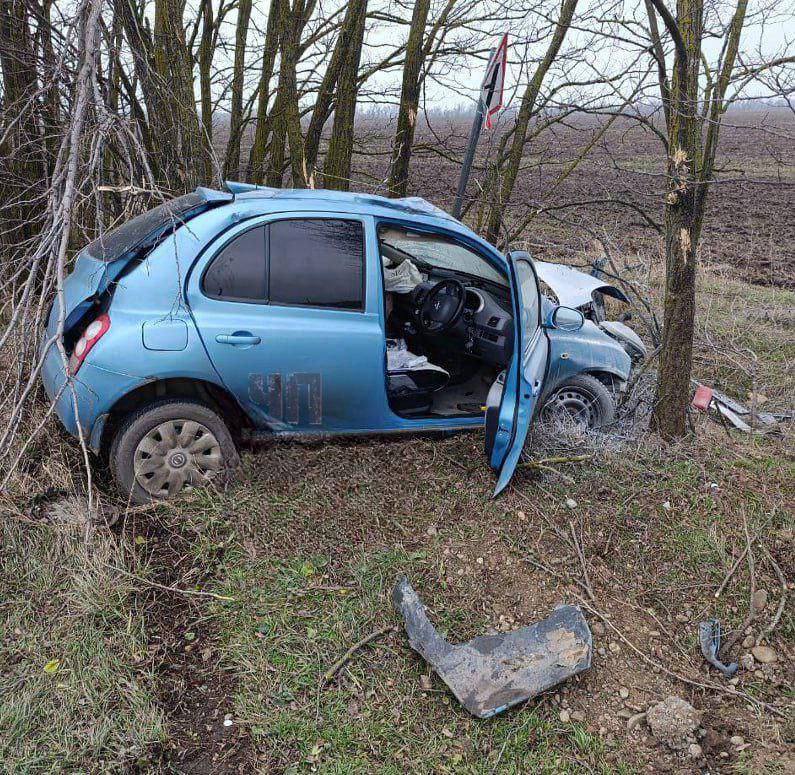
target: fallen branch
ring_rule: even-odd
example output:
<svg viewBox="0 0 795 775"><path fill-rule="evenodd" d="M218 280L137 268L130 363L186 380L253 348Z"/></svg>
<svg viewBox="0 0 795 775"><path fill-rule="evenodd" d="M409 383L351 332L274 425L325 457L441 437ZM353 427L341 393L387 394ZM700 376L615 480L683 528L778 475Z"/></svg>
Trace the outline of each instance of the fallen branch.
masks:
<svg viewBox="0 0 795 775"><path fill-rule="evenodd" d="M144 578L117 566L107 563L103 563L107 568L121 573L145 585L165 591L182 594L195 596L208 597L225 602L234 602L235 598L205 591L183 589L165 585Z"/></svg>
<svg viewBox="0 0 795 775"><path fill-rule="evenodd" d="M571 531L574 548L581 564L583 576L583 586L590 600L594 601L595 597L592 588L588 572L587 565L583 550L577 536L575 527L573 521L569 521L569 526Z"/></svg>
<svg viewBox="0 0 795 775"><path fill-rule="evenodd" d="M770 552L763 545L759 545L773 567L781 586L781 596L777 610L770 624L763 630L758 635L755 642L757 646L769 635L773 632L778 625L785 609L787 597L787 585L785 577L780 567L773 558Z"/></svg>
<svg viewBox="0 0 795 775"><path fill-rule="evenodd" d="M338 661L333 664L322 676L321 685L326 685L332 680L339 671L352 657L357 651L373 641L386 634L397 630L397 625L389 625L370 634L351 646Z"/></svg>
<svg viewBox="0 0 795 775"><path fill-rule="evenodd" d="M517 467L536 468L548 468L553 465L564 464L571 464L584 462L594 457L590 454L584 454L570 457L561 456L544 458L537 460L532 460L519 463Z"/></svg>

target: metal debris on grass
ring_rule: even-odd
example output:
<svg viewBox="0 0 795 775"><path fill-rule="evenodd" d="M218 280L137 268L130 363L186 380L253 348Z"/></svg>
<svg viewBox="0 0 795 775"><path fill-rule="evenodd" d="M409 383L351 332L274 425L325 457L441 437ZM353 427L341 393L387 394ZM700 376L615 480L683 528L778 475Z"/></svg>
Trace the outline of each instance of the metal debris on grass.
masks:
<svg viewBox="0 0 795 775"><path fill-rule="evenodd" d="M506 633L478 636L463 644L451 645L439 635L427 617L422 603L406 578L401 577L393 590L393 603L397 611L402 614L411 647L424 658L448 686L459 701L471 714L479 718L489 718L514 705L524 701L590 668L592 653L592 635L579 606L563 605L556 607L549 617L535 624Z"/></svg>
<svg viewBox="0 0 795 775"><path fill-rule="evenodd" d="M736 661L727 666L717 658L721 645L721 631L720 624L717 619L711 618L698 624L698 637L701 650L706 661L720 671L725 678L731 678L738 669L739 665Z"/></svg>

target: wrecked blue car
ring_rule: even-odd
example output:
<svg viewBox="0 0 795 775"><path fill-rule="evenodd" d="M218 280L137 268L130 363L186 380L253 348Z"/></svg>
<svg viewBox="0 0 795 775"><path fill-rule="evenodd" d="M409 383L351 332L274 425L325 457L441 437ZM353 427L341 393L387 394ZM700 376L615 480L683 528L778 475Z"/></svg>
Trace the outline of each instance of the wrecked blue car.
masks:
<svg viewBox="0 0 795 775"><path fill-rule="evenodd" d="M63 339L67 364L54 344L62 309L56 300L48 321L43 383L64 426L108 462L123 494L135 503L174 497L184 486L196 486L236 466L239 445L272 434L372 434L456 430L485 426L486 458L497 474L495 495L509 482L542 399L573 415L585 413L588 425L610 421L611 391L627 380L631 362L625 344L570 307L556 305L541 296L534 263L524 251L503 255L454 218L419 198L399 199L331 191L271 189L230 182L227 192L202 189L165 203L104 234L80 252L64 286ZM574 379L580 379L578 392L560 393Z"/></svg>

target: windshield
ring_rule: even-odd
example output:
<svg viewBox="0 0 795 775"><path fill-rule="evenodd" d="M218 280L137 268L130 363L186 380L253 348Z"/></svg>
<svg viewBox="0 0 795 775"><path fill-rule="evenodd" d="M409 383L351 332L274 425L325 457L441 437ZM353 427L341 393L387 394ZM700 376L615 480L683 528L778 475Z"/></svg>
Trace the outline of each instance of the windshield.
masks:
<svg viewBox="0 0 795 775"><path fill-rule="evenodd" d="M92 257L104 262L115 261L129 251L138 247L148 240L155 240L170 228L176 228L197 212L207 206L207 199L196 193L190 193L164 203L127 221L115 229L108 231L88 245L85 252Z"/></svg>
<svg viewBox="0 0 795 775"><path fill-rule="evenodd" d="M485 279L503 286L508 286L506 277L481 256L468 248L452 239L442 235L410 231L389 226L379 228L379 238L383 253L392 261L397 263L408 258L420 266L458 271L479 278ZM390 250L384 251L383 246Z"/></svg>

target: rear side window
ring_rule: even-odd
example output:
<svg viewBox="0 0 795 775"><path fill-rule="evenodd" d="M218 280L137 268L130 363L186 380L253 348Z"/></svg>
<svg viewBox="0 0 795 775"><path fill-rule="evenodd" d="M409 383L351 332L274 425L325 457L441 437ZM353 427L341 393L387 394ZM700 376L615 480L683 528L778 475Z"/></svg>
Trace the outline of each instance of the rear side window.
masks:
<svg viewBox="0 0 795 775"><path fill-rule="evenodd" d="M356 310L362 310L364 306L364 261L363 228L361 222L336 219L291 219L271 223L269 227L269 299L270 303Z"/></svg>
<svg viewBox="0 0 795 775"><path fill-rule="evenodd" d="M265 231L266 226L260 226L247 231L230 241L216 256L204 275L203 284L204 292L209 296L230 300L267 301L267 277Z"/></svg>
<svg viewBox="0 0 795 775"><path fill-rule="evenodd" d="M115 261L129 251L155 240L167 232L176 229L192 216L205 209L208 205L207 200L195 193L190 193L164 203L127 221L115 229L105 233L87 246L86 251L91 257L106 262Z"/></svg>

